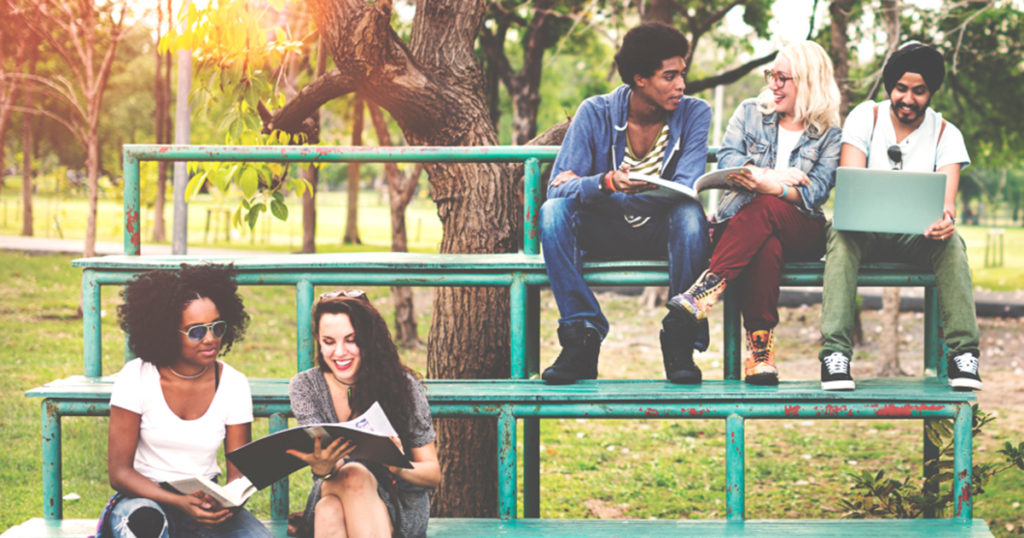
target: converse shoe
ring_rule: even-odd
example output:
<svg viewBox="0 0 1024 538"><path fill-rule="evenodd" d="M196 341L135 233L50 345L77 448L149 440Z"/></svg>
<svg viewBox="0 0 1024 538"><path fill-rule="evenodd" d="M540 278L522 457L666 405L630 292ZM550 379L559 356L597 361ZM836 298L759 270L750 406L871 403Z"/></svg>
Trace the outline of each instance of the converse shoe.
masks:
<svg viewBox="0 0 1024 538"><path fill-rule="evenodd" d="M979 360L973 354L968 352L947 359L947 372L949 385L957 390L982 390L982 382L978 373Z"/></svg>
<svg viewBox="0 0 1024 538"><path fill-rule="evenodd" d="M850 374L850 359L840 352L833 352L820 358L821 366L821 382L822 390L855 390L855 384Z"/></svg>
<svg viewBox="0 0 1024 538"><path fill-rule="evenodd" d="M554 363L543 372L542 379L548 384L571 384L582 379L596 379L601 340L599 333L595 329L587 327L583 322L577 322L566 325L560 325L557 331L562 350Z"/></svg>
<svg viewBox="0 0 1024 538"><path fill-rule="evenodd" d="M718 300L726 286L726 281L706 269L697 280L686 292L678 294L670 299L667 304L668 308L690 315L696 320L706 319L711 308Z"/></svg>
<svg viewBox="0 0 1024 538"><path fill-rule="evenodd" d="M750 384L759 385L778 385L778 370L774 363L774 333L772 329L747 332L747 343L751 356L747 358L744 371L745 381Z"/></svg>

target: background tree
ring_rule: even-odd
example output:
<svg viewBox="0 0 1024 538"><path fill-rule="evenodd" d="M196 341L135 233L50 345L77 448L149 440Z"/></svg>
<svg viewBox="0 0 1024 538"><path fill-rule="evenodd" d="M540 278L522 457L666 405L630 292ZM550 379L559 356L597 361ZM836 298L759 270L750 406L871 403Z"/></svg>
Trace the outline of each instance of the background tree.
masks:
<svg viewBox="0 0 1024 538"><path fill-rule="evenodd" d="M98 3L63 0L40 0L32 4L23 6L17 12L26 26L36 33L64 63L70 74L70 80L61 75L49 79L27 74L22 79L64 100L72 113L65 118L43 109L35 109L35 113L44 115L66 127L75 137L85 150L89 207L83 256L90 257L95 254L97 201L100 170L100 151L99 128L104 94L117 48L124 35L124 20L128 4L115 2Z"/></svg>
<svg viewBox="0 0 1024 538"><path fill-rule="evenodd" d="M412 145L472 146L496 144L497 138L484 97L483 76L474 56L474 41L484 18L484 1L426 0L418 2L407 43L391 28L391 2L367 3L355 0L309 0L309 5L337 69L307 87L275 113L269 127L297 133L310 112L331 98L354 92L388 111ZM506 167L493 164L433 164L426 167L443 229L442 253L512 252L519 244L514 225L521 206ZM486 288L441 288L436 292L428 351L428 376L432 378L490 378L508 375L508 291ZM495 471L495 425L493 420L439 420L438 431L443 477L432 507L434 514L487 516L496 514Z"/></svg>

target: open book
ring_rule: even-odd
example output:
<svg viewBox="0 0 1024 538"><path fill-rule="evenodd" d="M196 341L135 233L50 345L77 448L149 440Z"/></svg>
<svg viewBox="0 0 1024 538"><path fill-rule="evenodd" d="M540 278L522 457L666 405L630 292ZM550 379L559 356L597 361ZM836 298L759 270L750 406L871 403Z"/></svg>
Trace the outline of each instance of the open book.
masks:
<svg viewBox="0 0 1024 538"><path fill-rule="evenodd" d="M166 484L183 494L190 495L196 491L201 491L213 498L224 508L233 508L242 506L245 502L257 489L250 480L245 477L238 478L222 486L215 482L204 477L199 476L169 481Z"/></svg>
<svg viewBox="0 0 1024 538"><path fill-rule="evenodd" d="M742 189L729 181L730 175L741 173L748 169L744 167L735 167L707 172L696 180L693 187L688 186L656 176L632 173L629 176L631 180L648 182L658 186L658 189L643 192L642 194L671 198L676 198L684 196L696 199L699 192L710 189Z"/></svg>
<svg viewBox="0 0 1024 538"><path fill-rule="evenodd" d="M412 468L411 462L396 446L390 438L398 436L380 405L376 401L365 413L347 422L303 425L276 432L245 445L227 454L228 458L259 490L305 466L305 462L284 452L290 448L305 453L311 453L314 448L314 439L319 436L324 447L337 438L344 438L353 443L355 448L348 458L377 462L397 467Z"/></svg>

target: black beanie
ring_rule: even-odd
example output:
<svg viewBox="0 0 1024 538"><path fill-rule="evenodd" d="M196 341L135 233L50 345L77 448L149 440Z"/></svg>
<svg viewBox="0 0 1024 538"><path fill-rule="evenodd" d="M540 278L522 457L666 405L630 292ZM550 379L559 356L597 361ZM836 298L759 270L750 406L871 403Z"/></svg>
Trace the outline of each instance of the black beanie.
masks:
<svg viewBox="0 0 1024 538"><path fill-rule="evenodd" d="M886 63L883 70L883 79L886 92L890 93L898 80L907 72L920 74L931 93L935 93L941 86L945 73L944 61L942 55L934 48L914 41L903 46L894 52Z"/></svg>

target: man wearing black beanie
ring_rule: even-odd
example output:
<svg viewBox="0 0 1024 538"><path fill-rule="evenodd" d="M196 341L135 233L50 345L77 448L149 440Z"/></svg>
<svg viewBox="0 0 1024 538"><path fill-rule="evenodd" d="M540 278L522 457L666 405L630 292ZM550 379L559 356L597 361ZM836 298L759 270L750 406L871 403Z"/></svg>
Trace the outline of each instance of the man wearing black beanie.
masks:
<svg viewBox="0 0 1024 538"><path fill-rule="evenodd" d="M849 366L852 349L857 275L863 258L924 264L934 271L945 343L948 348L946 360L949 385L958 390L980 390L983 386L978 372L979 338L970 273L964 243L955 228L955 205L960 173L970 162L961 132L929 107L932 95L941 87L945 74L943 57L935 48L912 41L894 52L883 69L883 80L889 101L861 103L849 115L844 123L840 166L945 173L946 183L943 216L920 234L891 234L829 230L824 277L821 328L824 344L820 353L822 388L826 390L853 389Z"/></svg>

